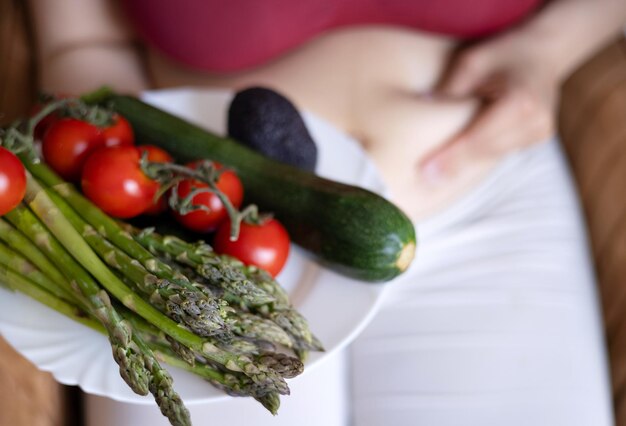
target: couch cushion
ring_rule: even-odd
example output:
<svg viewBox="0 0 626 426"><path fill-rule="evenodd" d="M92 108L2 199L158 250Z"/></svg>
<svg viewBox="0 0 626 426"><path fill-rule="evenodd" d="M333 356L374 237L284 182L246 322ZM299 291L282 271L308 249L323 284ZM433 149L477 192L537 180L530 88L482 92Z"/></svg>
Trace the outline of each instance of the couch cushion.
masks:
<svg viewBox="0 0 626 426"><path fill-rule="evenodd" d="M621 38L607 47L577 71L564 85L559 122L561 137L577 181L587 221L598 279L610 359L614 401L618 425L626 425L626 40Z"/></svg>

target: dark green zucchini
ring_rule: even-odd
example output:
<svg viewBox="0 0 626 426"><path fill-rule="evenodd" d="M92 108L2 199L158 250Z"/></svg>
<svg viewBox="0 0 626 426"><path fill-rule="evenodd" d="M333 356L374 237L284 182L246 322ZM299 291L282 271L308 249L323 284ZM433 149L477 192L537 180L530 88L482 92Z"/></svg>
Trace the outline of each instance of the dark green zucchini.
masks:
<svg viewBox="0 0 626 426"><path fill-rule="evenodd" d="M147 104L133 97L110 94L103 101L129 120L135 132L138 141L146 141L164 148L181 162L202 158L214 160L231 167L238 173L244 185L247 202L255 203L264 211L271 211L287 228L294 242L314 253L328 266L349 276L368 281L387 281L405 271L413 259L416 246L415 230L409 218L393 204L382 197L364 189L321 178L313 174L269 159L230 139L213 134L184 120Z"/></svg>

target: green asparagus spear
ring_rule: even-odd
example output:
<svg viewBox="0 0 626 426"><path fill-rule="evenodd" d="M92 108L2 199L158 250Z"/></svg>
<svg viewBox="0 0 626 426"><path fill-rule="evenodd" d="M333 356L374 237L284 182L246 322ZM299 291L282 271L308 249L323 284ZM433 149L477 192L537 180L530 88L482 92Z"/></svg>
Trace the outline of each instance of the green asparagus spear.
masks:
<svg viewBox="0 0 626 426"><path fill-rule="evenodd" d="M152 350L143 340L138 334L134 334L133 339L144 355L144 359L147 367L151 374L149 388L153 396L163 415L167 417L173 426L191 426L191 421L189 413L182 400L173 388L173 380L168 372L161 366Z"/></svg>
<svg viewBox="0 0 626 426"><path fill-rule="evenodd" d="M65 218L40 185L29 175L27 181L25 200L33 211L72 256L102 284L106 289L128 308L132 310L173 338L202 355L211 361L220 364L229 370L243 372L255 380L265 382L269 380L284 382L282 377L266 365L262 363L257 364L253 358L245 355L233 354L221 349L213 343L181 327L175 322L164 315L132 291L116 276L114 272L107 268L80 235ZM296 359L292 359L294 366L302 365Z"/></svg>
<svg viewBox="0 0 626 426"><path fill-rule="evenodd" d="M160 253L172 256L177 261L192 268L197 274L205 279L209 285L219 288L224 292L224 298L230 302L247 306L259 306L274 302L274 298L250 282L241 271L226 264L214 253L196 251L195 247L174 236L161 236L150 229L138 231L128 227L134 238L143 246L154 253Z"/></svg>
<svg viewBox="0 0 626 426"><path fill-rule="evenodd" d="M233 260L223 261L206 245L192 245L174 237L163 237L150 232L133 232L134 236L140 244L134 241L129 232L133 229L122 230L118 223L98 209L74 189L71 185L64 182L43 163L24 162L29 170L68 202L76 211L80 211L83 218L101 234L112 241L114 245L120 248L130 256L143 264L146 269L162 279L175 280L185 279L182 274L177 274L171 267L154 256L148 249L173 255L180 261L196 268L196 271L213 285L220 287L226 291L227 301L249 307L258 307L260 311L277 300L276 306L283 309L289 308L289 313L275 315L292 337L296 349L302 353L307 349L324 350L317 339L311 334L306 321L295 310L291 310L283 290L271 277L253 268L243 269L252 277L259 279L261 287L252 284L240 270L229 265Z"/></svg>
<svg viewBox="0 0 626 426"><path fill-rule="evenodd" d="M280 404L279 396L281 393L274 389L260 386L245 375L231 372L223 372L207 365L199 363L191 366L181 360L167 347L157 344L152 347L157 357L165 363L191 372L211 382L214 386L232 396L251 396L260 401L272 414L276 414ZM272 402L268 407L264 401L271 398Z"/></svg>
<svg viewBox="0 0 626 426"><path fill-rule="evenodd" d="M221 255L220 259L232 267L241 269L247 278L267 294L271 295L274 299L273 305L274 309L291 309L291 304L288 294L269 273L264 270L251 265L246 265L238 259L230 256Z"/></svg>
<svg viewBox="0 0 626 426"><path fill-rule="evenodd" d="M162 236L150 229L141 231L128 227L129 232L144 246L154 252L174 256L176 260L193 267L198 273L206 278L215 273L216 265L224 271L229 271L224 275L237 276L239 280L243 277L263 294L269 295L273 301L268 303L248 304L246 298L238 295L230 294L230 299L225 295L231 303L242 306L246 309L263 316L273 321L289 334L292 346L303 360L308 350L324 350L317 338L312 334L305 318L295 309L291 305L285 292L271 276L257 268L244 266L240 261L226 256L221 256L212 251L208 245L202 243L196 244L188 243L176 237L168 236ZM255 280L254 284L246 278L246 276Z"/></svg>
<svg viewBox="0 0 626 426"><path fill-rule="evenodd" d="M0 241L0 264L31 279L34 279L42 283L42 287L56 296L70 303L73 303L84 308L85 305L82 298L80 298L67 287L67 281L63 278L59 281L55 281L51 279L39 270L37 266L26 259L19 253L11 249ZM0 240L2 240L2 231L5 227L3 225L11 228L14 235L20 232L14 229L0 218ZM31 251L37 254L42 254L38 251Z"/></svg>
<svg viewBox="0 0 626 426"><path fill-rule="evenodd" d="M260 397L254 398L258 401L269 411L274 415L276 415L280 406L280 394L273 392L267 394Z"/></svg>
<svg viewBox="0 0 626 426"><path fill-rule="evenodd" d="M70 318L106 335L106 329L77 306L64 302L55 293L57 286L32 264L0 242L0 282L5 283L12 290L19 291ZM173 390L171 377L168 372L163 369L149 347L144 343L139 335L133 334L133 341L139 349L143 357L146 368L150 373L149 389L164 415L169 418L172 425L181 426L191 425L188 412L178 394Z"/></svg>
<svg viewBox="0 0 626 426"><path fill-rule="evenodd" d="M48 190L48 195L68 220L90 246L108 266L118 271L134 284L133 288L137 290L150 300L151 304L169 316L173 320L184 324L197 334L201 336L223 335L229 333L223 318L226 314L223 304L214 299L208 299L205 294L197 291L190 291L174 282L168 280L160 279L146 270L144 266L107 241L85 222L81 218L62 198L52 191Z"/></svg>
<svg viewBox="0 0 626 426"><path fill-rule="evenodd" d="M197 291L201 292L205 290L202 286L197 286L189 282L188 278L174 270L170 266L163 262L134 240L128 232L122 229L118 223L99 209L81 194L70 184L65 182L59 177L46 165L42 163L34 163L24 160L25 165L32 174L66 201L75 211L80 213L81 218L95 229L98 233L132 258L139 262L151 273L161 279L165 279L174 282L190 291Z"/></svg>
<svg viewBox="0 0 626 426"><path fill-rule="evenodd" d="M256 384L243 374L231 373L225 373L205 365L199 364L192 368L184 361L179 359L172 351L162 344L145 344L136 333L133 337L143 353L155 353L154 357L150 356L148 364L153 376L151 380L151 392L155 395L164 415L168 417L173 425L189 425L188 415L179 396L173 393L170 374L158 366L158 359L170 365L184 369L206 379L219 388L234 396L250 396L260 399L267 399L268 394L279 395L271 388L265 388ZM0 282L4 283L9 289L20 292L72 319L103 334L107 334L105 328L98 322L74 305L65 302L40 287L47 280L43 274L31 274L35 269L16 271L12 269L0 267ZM144 323L142 336L155 331ZM275 404L268 408L275 415L279 405ZM142 320L134 318L133 325ZM11 249L5 249L10 253Z"/></svg>
<svg viewBox="0 0 626 426"><path fill-rule="evenodd" d="M0 283L13 291L17 291L24 294L58 312L78 322L103 334L107 334L107 332L100 322L94 320L85 312L75 305L68 303L34 283L39 282L43 275L31 273L35 270L21 270L17 271L4 264L0 265Z"/></svg>
<svg viewBox="0 0 626 426"><path fill-rule="evenodd" d="M42 253L34 245L28 238L4 219L0 218L0 240L3 240L8 246L12 247L15 251L28 259L49 278L58 285L63 288L68 281L53 263ZM75 297L79 297L74 293L70 296L68 291L68 297Z"/></svg>
<svg viewBox="0 0 626 426"><path fill-rule="evenodd" d="M89 307L90 313L97 318L107 330L112 347L114 359L120 367L120 373L123 378L136 393L143 395L148 394L148 380L149 374L137 349L132 340L132 331L128 323L122 319L112 306L108 295L92 278L69 254L53 236L49 234L47 230L32 212L23 206L19 206L4 216L21 231L44 253L59 266L75 291L82 296ZM48 221L54 221L59 216L54 212L49 212ZM43 215L47 213L45 209Z"/></svg>
<svg viewBox="0 0 626 426"><path fill-rule="evenodd" d="M289 335L280 327L272 321L247 312L236 310L228 314L227 321L235 334L248 338L258 340L262 340L281 345L290 348L292 347L292 341Z"/></svg>

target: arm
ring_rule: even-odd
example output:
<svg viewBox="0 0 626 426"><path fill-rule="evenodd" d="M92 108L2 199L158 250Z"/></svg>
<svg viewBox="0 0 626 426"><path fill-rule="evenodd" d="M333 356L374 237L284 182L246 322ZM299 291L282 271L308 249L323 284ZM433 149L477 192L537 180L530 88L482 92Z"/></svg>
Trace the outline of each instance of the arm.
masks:
<svg viewBox="0 0 626 426"><path fill-rule="evenodd" d="M563 82L568 76L601 47L617 36L626 24L626 3L622 0L559 0L548 4L544 10L519 30L519 38L528 39L528 43L535 43L535 48L541 48L543 59L551 63L553 70L559 82Z"/></svg>
<svg viewBox="0 0 626 426"><path fill-rule="evenodd" d="M440 174L453 174L470 161L502 156L508 152L545 140L553 134L560 85L572 72L602 46L618 35L626 22L626 3L622 0L554 0L546 5L538 14L519 27L492 39L469 47L461 51L453 61L448 74L441 87L441 92L446 96L458 97L479 96L485 101L484 107L469 126L450 140L444 147L432 153L423 164L424 170L438 170Z"/></svg>
<svg viewBox="0 0 626 426"><path fill-rule="evenodd" d="M131 31L127 28L115 2L107 0L74 0L50 1L30 0L30 9L37 55L39 89L54 93L76 94L91 90L106 84L120 91L136 93L147 88L148 83L140 56Z"/></svg>

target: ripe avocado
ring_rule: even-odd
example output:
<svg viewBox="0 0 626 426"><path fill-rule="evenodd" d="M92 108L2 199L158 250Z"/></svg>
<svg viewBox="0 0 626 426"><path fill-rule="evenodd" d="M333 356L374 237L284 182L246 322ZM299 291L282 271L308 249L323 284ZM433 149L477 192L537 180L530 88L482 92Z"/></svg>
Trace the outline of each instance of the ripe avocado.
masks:
<svg viewBox="0 0 626 426"><path fill-rule="evenodd" d="M228 130L229 136L252 149L272 159L309 171L314 171L317 161L317 147L308 131L302 118L295 106L285 97L271 89L260 87L253 87L238 92L231 102L228 113Z"/></svg>

